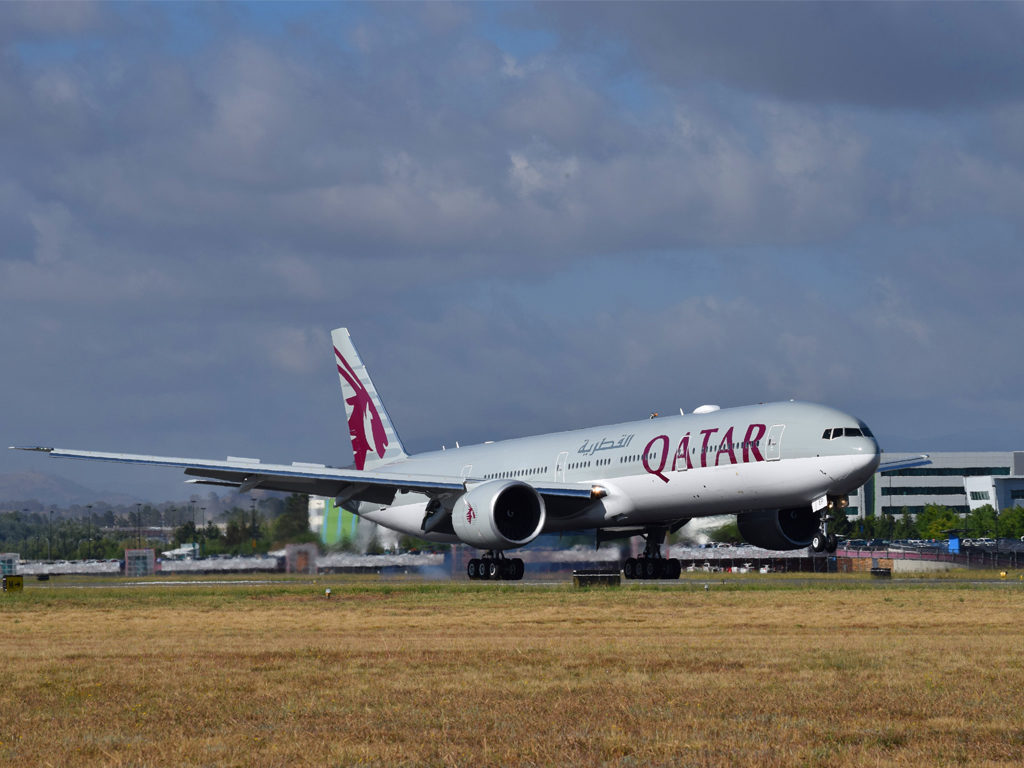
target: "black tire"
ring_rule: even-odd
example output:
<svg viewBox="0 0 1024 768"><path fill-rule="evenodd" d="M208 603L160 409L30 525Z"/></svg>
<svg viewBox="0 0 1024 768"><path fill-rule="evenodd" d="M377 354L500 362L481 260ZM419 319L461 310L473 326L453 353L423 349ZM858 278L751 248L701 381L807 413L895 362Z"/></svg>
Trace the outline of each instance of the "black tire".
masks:
<svg viewBox="0 0 1024 768"><path fill-rule="evenodd" d="M636 569L637 561L633 558L628 558L624 561L623 568L623 572L625 579L630 580L636 578Z"/></svg>
<svg viewBox="0 0 1024 768"><path fill-rule="evenodd" d="M474 558L469 561L467 568L467 574L470 580L475 580L479 578L480 566L480 560Z"/></svg>
<svg viewBox="0 0 1024 768"><path fill-rule="evenodd" d="M502 578L502 569L499 561L495 560L488 560L487 570L488 578L495 580Z"/></svg>
<svg viewBox="0 0 1024 768"><path fill-rule="evenodd" d="M478 572L478 579L486 580L490 579L489 570L490 559L484 558L479 561Z"/></svg>
<svg viewBox="0 0 1024 768"><path fill-rule="evenodd" d="M829 553L833 553L836 551L838 544L835 534L829 533L826 538L826 551Z"/></svg>
<svg viewBox="0 0 1024 768"><path fill-rule="evenodd" d="M680 578L682 569L680 559L673 558L668 561L670 565L669 572L666 577L673 580L677 580Z"/></svg>
<svg viewBox="0 0 1024 768"><path fill-rule="evenodd" d="M658 562L653 558L643 558L643 577L646 579L654 579L658 577Z"/></svg>
<svg viewBox="0 0 1024 768"><path fill-rule="evenodd" d="M517 558L513 560L514 567L513 572L513 580L522 580L525 572L525 565L522 559Z"/></svg>
<svg viewBox="0 0 1024 768"><path fill-rule="evenodd" d="M508 559L500 561L501 580L513 580L515 577L515 564L513 560Z"/></svg>
<svg viewBox="0 0 1024 768"><path fill-rule="evenodd" d="M820 531L813 536L811 543L811 549L815 552L822 552L825 547L825 537Z"/></svg>

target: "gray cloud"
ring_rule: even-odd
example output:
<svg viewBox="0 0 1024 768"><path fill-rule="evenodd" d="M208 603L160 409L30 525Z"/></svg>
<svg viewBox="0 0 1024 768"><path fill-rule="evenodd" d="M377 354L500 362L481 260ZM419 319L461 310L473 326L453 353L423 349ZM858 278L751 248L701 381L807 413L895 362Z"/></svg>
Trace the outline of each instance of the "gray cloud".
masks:
<svg viewBox="0 0 1024 768"><path fill-rule="evenodd" d="M986 431L968 447L1010 447L1024 402L1013 386L1023 372L1004 346L1020 319L1022 187L1018 69L993 75L1020 53L1002 42L1020 16L1013 6L981 6L975 20L959 6L718 6L700 5L484 7L464 6L299 6L285 23L261 18L268 6L187 7L83 6L71 16L0 5L0 231L0 345L7 368L1 429L10 442L48 441L78 447L208 455L253 454L269 459L347 461L344 425L326 332L349 324L406 441L415 449L633 418L652 410L792 397L818 399L851 409L894 439ZM550 46L515 46L526 21L550 33ZM4 466L38 468L39 457L4 455ZM885 83L877 72L913 60ZM955 61L977 63L950 82ZM995 82L972 90L967 81L990 76Z"/></svg>
<svg viewBox="0 0 1024 768"><path fill-rule="evenodd" d="M641 9L626 3L606 3L584 9L571 4L544 4L537 15L547 23L553 23L567 43L585 50L612 51L609 41L617 41L628 50L628 64L637 61L660 80L673 87L703 87L716 83L773 98L827 104L845 104L892 109L953 110L1020 101L1024 95L1024 51L1019 43L1024 21L1024 11L1015 3L733 3L664 3Z"/></svg>

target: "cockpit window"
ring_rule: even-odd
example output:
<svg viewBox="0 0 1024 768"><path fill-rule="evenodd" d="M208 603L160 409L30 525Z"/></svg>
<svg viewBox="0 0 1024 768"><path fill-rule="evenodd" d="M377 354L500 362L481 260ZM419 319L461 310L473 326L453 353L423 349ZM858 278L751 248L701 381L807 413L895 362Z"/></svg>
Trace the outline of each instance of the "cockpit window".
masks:
<svg viewBox="0 0 1024 768"><path fill-rule="evenodd" d="M834 439L842 437L860 437L864 436L871 437L871 433L865 428L838 427L825 430L821 439Z"/></svg>

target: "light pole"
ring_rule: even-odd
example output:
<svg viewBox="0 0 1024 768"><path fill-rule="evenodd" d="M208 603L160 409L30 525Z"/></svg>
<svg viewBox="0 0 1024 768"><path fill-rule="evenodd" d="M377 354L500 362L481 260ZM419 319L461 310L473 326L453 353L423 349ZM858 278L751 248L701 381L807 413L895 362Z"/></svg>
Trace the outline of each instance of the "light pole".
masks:
<svg viewBox="0 0 1024 768"><path fill-rule="evenodd" d="M89 541L88 555L90 559L93 559L94 554L93 549L92 537L93 533L93 523L92 510L93 504L87 505L89 517L88 541Z"/></svg>
<svg viewBox="0 0 1024 768"><path fill-rule="evenodd" d="M136 522L137 534L137 543L136 541L137 548L141 548L141 503L137 503L137 518Z"/></svg>
<svg viewBox="0 0 1024 768"><path fill-rule="evenodd" d="M49 512L48 554L48 561L52 561L52 523L53 511L52 508Z"/></svg>
<svg viewBox="0 0 1024 768"><path fill-rule="evenodd" d="M24 516L22 519L27 521L29 510L28 508L22 508L22 512ZM36 534L37 551L36 554L39 555L38 548L39 550L38 543L38 531ZM26 538L26 543L28 540Z"/></svg>

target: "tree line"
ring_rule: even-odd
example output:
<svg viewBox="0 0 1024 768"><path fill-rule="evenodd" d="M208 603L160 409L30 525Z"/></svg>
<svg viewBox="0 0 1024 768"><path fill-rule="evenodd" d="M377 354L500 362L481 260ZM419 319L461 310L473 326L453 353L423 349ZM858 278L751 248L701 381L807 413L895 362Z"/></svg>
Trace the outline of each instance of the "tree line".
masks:
<svg viewBox="0 0 1024 768"><path fill-rule="evenodd" d="M912 539L924 539L947 540L951 530L959 530L963 538L1019 538L1024 535L1024 507L1017 506L997 511L990 505L983 506L962 516L955 510L941 505L927 505L916 516L905 513L899 515L887 514L859 519L851 519L841 516L834 529L838 533L853 538L875 538L889 540Z"/></svg>
<svg viewBox="0 0 1024 768"><path fill-rule="evenodd" d="M236 505L217 514L224 527L214 522L197 525L193 511L186 506L165 508L139 504L136 509L76 510L78 514L65 510L60 514L41 509L20 509L0 511L0 552L18 552L24 560L54 560L121 559L128 548L151 547L159 551L194 542L202 555L229 554L261 554L289 543L316 541L308 526L308 495L293 494L283 499L275 498L251 504L249 509Z"/></svg>
<svg viewBox="0 0 1024 768"><path fill-rule="evenodd" d="M1019 538L1024 535L1024 507L1018 506L997 511L990 505L983 506L963 516L951 508L940 505L928 505L917 515L906 513L897 515L887 514L859 519L840 515L830 523L830 529L839 535L849 538L878 539L888 540L925 539L945 540L949 538L948 530L960 530L962 538ZM712 540L722 542L741 541L738 525L733 521L708 534Z"/></svg>

